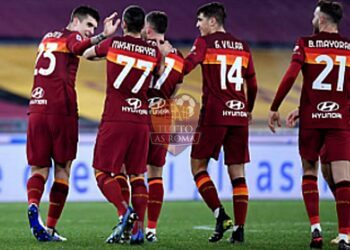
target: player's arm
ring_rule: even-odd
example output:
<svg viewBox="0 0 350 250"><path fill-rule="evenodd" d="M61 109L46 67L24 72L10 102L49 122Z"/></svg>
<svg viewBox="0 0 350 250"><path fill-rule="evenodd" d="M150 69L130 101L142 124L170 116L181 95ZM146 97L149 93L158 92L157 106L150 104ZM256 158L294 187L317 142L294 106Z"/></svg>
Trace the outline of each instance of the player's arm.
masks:
<svg viewBox="0 0 350 250"><path fill-rule="evenodd" d="M296 123L299 118L299 108L296 108L290 112L287 116L286 121L286 125L288 128L292 128L295 127Z"/></svg>
<svg viewBox="0 0 350 250"><path fill-rule="evenodd" d="M246 85L247 83L247 99L248 111L250 114L253 110L256 98L257 92L257 83L255 71L253 62L251 54L250 53L249 60L249 61L245 75Z"/></svg>
<svg viewBox="0 0 350 250"><path fill-rule="evenodd" d="M114 34L120 23L120 19L118 19L114 22L115 16L116 18L117 14L115 11L113 14L108 17L104 20L104 28L103 32L91 38L82 40L81 36L77 33L74 33L69 36L67 40L67 47L70 51L72 53L76 55L83 55L84 51L86 50L93 45L95 45L106 39Z"/></svg>
<svg viewBox="0 0 350 250"><path fill-rule="evenodd" d="M281 127L281 123L279 114L278 109L286 95L287 95L294 83L301 69L302 65L298 62L292 61L287 71L284 76L276 94L270 109L268 120L268 125L272 132L275 133L275 123L277 122L278 127Z"/></svg>
<svg viewBox="0 0 350 250"><path fill-rule="evenodd" d="M173 46L171 45L169 41L165 41L162 43L160 43L157 39L157 46L159 50L160 54L160 58L159 56L157 60L159 62L157 63L158 67L156 68L155 73L156 75L161 76L164 72L166 66L165 63L165 59L168 54L173 50Z"/></svg>
<svg viewBox="0 0 350 250"><path fill-rule="evenodd" d="M186 75L192 71L197 65L204 61L205 57L206 49L206 43L204 39L200 37L196 39L189 55L185 58L184 67L184 75Z"/></svg>
<svg viewBox="0 0 350 250"><path fill-rule="evenodd" d="M99 60L105 58L108 52L108 50L112 42L112 38L109 38L100 43L99 44L89 48L83 53L83 57L86 59L91 60Z"/></svg>
<svg viewBox="0 0 350 250"><path fill-rule="evenodd" d="M271 131L275 134L275 123L277 123L278 127L281 127L281 123L280 116L278 110L279 107L293 85L303 65L305 59L305 55L303 47L303 40L299 38L293 51L292 60L280 84L272 104L270 110L268 117L268 125Z"/></svg>

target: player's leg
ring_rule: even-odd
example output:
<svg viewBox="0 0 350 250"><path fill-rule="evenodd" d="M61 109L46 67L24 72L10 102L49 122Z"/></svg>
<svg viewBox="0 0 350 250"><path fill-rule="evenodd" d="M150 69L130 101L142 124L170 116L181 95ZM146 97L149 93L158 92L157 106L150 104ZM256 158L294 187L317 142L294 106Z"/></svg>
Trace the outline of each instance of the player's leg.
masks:
<svg viewBox="0 0 350 250"><path fill-rule="evenodd" d="M347 130L332 130L327 134L325 143L327 150L327 155L331 164L332 173L336 188L335 187L336 197L336 206L338 221L338 236L340 240L338 246L339 249L350 249L350 246L348 236L350 232L350 157L349 153L350 147L350 132Z"/></svg>
<svg viewBox="0 0 350 250"><path fill-rule="evenodd" d="M139 124L129 123L130 140L131 140L129 148L125 158L126 171L130 177L131 191L131 202L136 213L138 217L134 224L131 234L130 244L144 244L144 222L145 214L147 207L148 198L148 194L145 182L144 175L147 170L147 159L149 144L149 125L145 124Z"/></svg>
<svg viewBox="0 0 350 250"><path fill-rule="evenodd" d="M149 195L147 209L147 219L146 238L149 242L153 242L157 241L156 231L157 225L161 210L163 202L164 194L163 180L162 176L163 172L163 167L165 164L165 160L167 152L167 148L166 145L157 145L150 143L149 146L148 158L147 163L148 163L147 167L148 187Z"/></svg>
<svg viewBox="0 0 350 250"><path fill-rule="evenodd" d="M324 144L323 147L321 149L320 156L321 170L323 177L325 180L332 193L334 198L335 198L335 185L332 174L331 166L329 161L327 158L327 150Z"/></svg>
<svg viewBox="0 0 350 250"><path fill-rule="evenodd" d="M36 114L30 114L29 117L27 133L27 143L26 147L28 164L31 166L31 175L27 182L28 210L27 210L29 222L32 233L38 241L47 241L51 240L50 235L46 232L46 228L42 222L39 211L39 207L42 195L44 191L46 181L49 173L49 169L51 165L51 148L52 142L47 123L46 115Z"/></svg>
<svg viewBox="0 0 350 250"><path fill-rule="evenodd" d="M303 198L307 213L310 222L311 228L311 238L310 247L315 248L321 248L323 244L322 231L320 223L319 208L319 193L317 181L318 179L318 160L321 148L324 144L322 131L318 130L304 129L299 129L299 149L302 160L303 173L302 182L302 190Z"/></svg>
<svg viewBox="0 0 350 250"><path fill-rule="evenodd" d="M153 242L157 240L156 234L156 230L158 221L160 214L163 202L164 194L163 180L162 175L163 171L163 167L159 167L152 165L148 165L147 168L148 185L149 195L147 211L147 219L146 238L149 242Z"/></svg>
<svg viewBox="0 0 350 250"><path fill-rule="evenodd" d="M50 200L47 223L48 231L51 235L53 241L66 241L66 238L59 235L55 228L61 215L68 195L69 187L69 179L72 162L76 157L77 152L78 134L78 118L75 116L48 115L48 122L50 127L50 131L53 139L53 146L52 155L55 165L54 182L51 188L50 195Z"/></svg>
<svg viewBox="0 0 350 250"><path fill-rule="evenodd" d="M39 207L42 195L44 191L46 181L48 177L49 171L49 167L43 167L31 166L31 177L28 179L27 184L28 208L27 212L28 214L29 223L31 231L35 238L39 241L50 241L51 239L50 235L48 234L40 216Z"/></svg>
<svg viewBox="0 0 350 250"><path fill-rule="evenodd" d="M66 241L67 239L59 234L56 229L56 226L61 215L68 195L69 189L69 179L72 162L73 161L69 161L65 164L55 163L55 171L54 182L51 188L50 195L50 200L48 214L47 223L48 231L52 237L52 241Z"/></svg>
<svg viewBox="0 0 350 250"><path fill-rule="evenodd" d="M129 204L130 200L130 190L128 178L127 173L126 175L125 165L123 164L122 168L120 173L116 174L114 177L118 182L121 188L122 194L125 201Z"/></svg>
<svg viewBox="0 0 350 250"><path fill-rule="evenodd" d="M122 124L115 122L102 122L99 128L94 151L93 164L95 171L95 175L98 187L107 200L116 207L119 216L119 220L117 224L114 228L110 236L106 239L106 243L115 243L119 242L125 229L130 222L131 224L131 219L136 215L133 210L124 199L119 183L116 179L112 177L111 173L120 173L121 169L129 142L128 141L128 134L125 135L125 128Z"/></svg>
<svg viewBox="0 0 350 250"><path fill-rule="evenodd" d="M218 196L217 190L207 171L209 159L213 158L217 159L225 136L226 131L226 127L211 127L199 126L196 132L200 135L199 137L198 144L193 144L191 154L191 170L198 190L204 201L212 211L216 220L216 225L215 230L209 238L209 242L216 242L222 239L224 232L232 227L232 220L226 213Z"/></svg>
<svg viewBox="0 0 350 250"><path fill-rule="evenodd" d="M132 232L130 243L133 244L142 244L144 240L144 232L143 234L144 227L144 223L145 215L147 207L148 195L144 177L144 174L134 174L130 176L131 192L131 202L134 209L138 217L134 224L131 234Z"/></svg>
<svg viewBox="0 0 350 250"><path fill-rule="evenodd" d="M348 239L348 236L350 232L350 161L332 161L331 164L332 172L334 180L336 187L336 206L338 218L338 225L339 249L350 249L350 243Z"/></svg>
<svg viewBox="0 0 350 250"><path fill-rule="evenodd" d="M225 138L224 142L225 162L228 166L228 173L232 184L233 202L234 224L232 235L229 242L233 243L237 242L240 243L244 242L244 227L248 209L248 189L245 176L245 163L250 161L249 155L248 138L248 126L233 126L228 128Z"/></svg>

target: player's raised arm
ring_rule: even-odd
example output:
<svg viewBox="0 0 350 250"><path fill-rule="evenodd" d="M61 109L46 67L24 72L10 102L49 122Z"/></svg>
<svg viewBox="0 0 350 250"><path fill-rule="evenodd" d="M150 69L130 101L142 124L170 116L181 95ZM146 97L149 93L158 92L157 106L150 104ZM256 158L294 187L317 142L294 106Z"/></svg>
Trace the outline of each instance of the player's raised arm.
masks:
<svg viewBox="0 0 350 250"><path fill-rule="evenodd" d="M167 41L161 42L157 40L157 45L160 52L161 53L161 57L159 66L157 71L156 74L160 76L164 73L165 67L165 59L168 54L173 50L173 46L171 45L169 41Z"/></svg>
<svg viewBox="0 0 350 250"><path fill-rule="evenodd" d="M204 61L205 57L206 49L206 44L205 40L200 37L198 38L197 38L189 54L185 59L184 70L184 74L186 75L192 71L197 65Z"/></svg>
<svg viewBox="0 0 350 250"><path fill-rule="evenodd" d="M86 30L83 35L84 39L78 34L73 34L68 38L67 45L68 49L74 54L78 55L82 55L85 51L87 49L93 45L97 44L114 34L120 23L120 19L115 20L117 13L115 12L107 17L104 21L104 31L99 34L95 36L88 38L93 32L97 27L97 23L86 21ZM74 23L68 24L73 25Z"/></svg>

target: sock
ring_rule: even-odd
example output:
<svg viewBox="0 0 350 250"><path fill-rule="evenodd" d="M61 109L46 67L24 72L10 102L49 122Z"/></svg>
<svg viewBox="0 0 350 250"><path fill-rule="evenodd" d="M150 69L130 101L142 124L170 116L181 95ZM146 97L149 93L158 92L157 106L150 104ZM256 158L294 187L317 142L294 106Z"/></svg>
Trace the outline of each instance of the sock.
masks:
<svg viewBox="0 0 350 250"><path fill-rule="evenodd" d="M134 209L138 217L138 219L135 224L132 233L134 234L136 233L138 229L143 229L145 213L146 212L148 197L147 189L144 181L144 177L134 177L130 179L131 185L131 191L132 189L131 201Z"/></svg>
<svg viewBox="0 0 350 250"><path fill-rule="evenodd" d="M27 187L28 205L29 205L33 203L39 206L42 195L44 191L46 179L40 174L34 174L28 179L27 183Z"/></svg>
<svg viewBox="0 0 350 250"><path fill-rule="evenodd" d="M127 209L128 205L124 200L121 191L121 189L118 182L114 179L108 174L103 172L99 172L96 174L96 178L98 186L103 194L110 203L111 203L117 208L119 216L120 216L124 215Z"/></svg>
<svg viewBox="0 0 350 250"><path fill-rule="evenodd" d="M310 222L310 225L320 223L319 212L319 195L317 183L317 178L316 176L308 175L304 175L302 181L302 190L303 198L304 202Z"/></svg>
<svg viewBox="0 0 350 250"><path fill-rule="evenodd" d="M157 178L149 178L148 180L149 196L147 213L148 211L148 219L147 228L151 229L155 229L157 226L158 219L160 214L163 202L164 190L163 185L163 181L161 177Z"/></svg>
<svg viewBox="0 0 350 250"><path fill-rule="evenodd" d="M339 234L344 234L348 235L350 232L350 182L348 181L343 181L341 182L336 184L336 205L338 220L338 228Z"/></svg>
<svg viewBox="0 0 350 250"><path fill-rule="evenodd" d="M217 191L207 171L203 171L198 173L194 176L194 179L199 192L207 205L213 212L219 207L221 206L221 203L218 196Z"/></svg>
<svg viewBox="0 0 350 250"><path fill-rule="evenodd" d="M121 173L117 175L113 178L117 180L121 188L121 191L124 199L129 205L130 199L130 190L128 182L128 178L125 174Z"/></svg>
<svg viewBox="0 0 350 250"><path fill-rule="evenodd" d="M312 224L311 227L311 232L312 232L316 229L320 230L319 231L319 232L323 232L322 231L320 223L315 223L317 224Z"/></svg>
<svg viewBox="0 0 350 250"><path fill-rule="evenodd" d="M248 189L246 183L246 181L244 177L240 177L232 180L231 181L233 189L233 205L235 221L235 225L244 225L245 223L247 213L248 205Z"/></svg>
<svg viewBox="0 0 350 250"><path fill-rule="evenodd" d="M50 228L55 228L56 224L62 213L65 204L69 189L68 181L67 181L63 179L55 179L50 192L50 200L48 214L47 222L47 226Z"/></svg>

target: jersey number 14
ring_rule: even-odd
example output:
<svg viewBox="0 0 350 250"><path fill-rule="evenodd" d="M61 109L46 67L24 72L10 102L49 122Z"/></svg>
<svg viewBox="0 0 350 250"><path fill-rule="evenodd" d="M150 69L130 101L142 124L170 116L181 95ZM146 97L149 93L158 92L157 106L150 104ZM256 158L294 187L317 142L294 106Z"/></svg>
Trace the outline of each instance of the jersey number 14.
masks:
<svg viewBox="0 0 350 250"><path fill-rule="evenodd" d="M236 57L228 72L227 71L227 56L225 55L217 55L217 59L220 63L220 77L221 89L226 91L227 87L227 79L229 83L234 83L235 85L235 89L236 91L240 91L242 90L242 86L244 81L242 77L242 61L243 61L242 57Z"/></svg>

